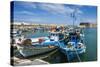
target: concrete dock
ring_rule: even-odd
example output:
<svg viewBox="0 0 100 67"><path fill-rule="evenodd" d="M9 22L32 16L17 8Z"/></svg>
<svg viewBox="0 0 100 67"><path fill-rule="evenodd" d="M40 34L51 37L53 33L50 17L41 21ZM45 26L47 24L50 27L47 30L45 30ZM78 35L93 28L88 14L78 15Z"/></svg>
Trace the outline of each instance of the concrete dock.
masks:
<svg viewBox="0 0 100 67"><path fill-rule="evenodd" d="M26 59L20 59L16 57L13 57L10 59L14 60L14 66L18 66L29 65L36 65L45 64L49 64L49 63L41 59L36 59L32 60Z"/></svg>

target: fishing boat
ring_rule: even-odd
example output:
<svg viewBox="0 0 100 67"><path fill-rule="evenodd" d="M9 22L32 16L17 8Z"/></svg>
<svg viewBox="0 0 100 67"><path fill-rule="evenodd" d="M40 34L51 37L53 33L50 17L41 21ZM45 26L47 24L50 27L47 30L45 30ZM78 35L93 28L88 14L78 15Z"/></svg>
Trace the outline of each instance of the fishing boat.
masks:
<svg viewBox="0 0 100 67"><path fill-rule="evenodd" d="M86 46L84 40L84 34L81 33L81 32L74 29L73 31L67 33L67 37L65 38L64 43L66 46L62 48L61 49L62 52L66 55L67 55L68 61L70 61L74 59L76 56L80 62L81 61L80 56L81 55L85 53L86 51Z"/></svg>
<svg viewBox="0 0 100 67"><path fill-rule="evenodd" d="M17 43L17 48L21 55L23 55L25 57L33 56L36 55L41 54L52 51L56 49L57 49L57 47L52 45L56 44L56 42L52 42L52 44L49 39L47 38L49 37L40 37L38 38L24 39L23 42L19 43L21 42Z"/></svg>
<svg viewBox="0 0 100 67"><path fill-rule="evenodd" d="M80 56L78 56L86 52L85 40L84 37L85 39L83 29L80 28L74 25L76 20L76 14L77 16L76 12L77 14L77 9L75 9L71 15L71 16L73 19L73 26L67 30L66 34L65 32L66 36L64 40L64 43L66 46L62 48L61 49L62 52L67 55L68 61L70 61L74 59L76 56L80 62L81 61Z"/></svg>
<svg viewBox="0 0 100 67"><path fill-rule="evenodd" d="M84 53L86 48L84 41L84 34L80 33L80 31L72 31L74 32L69 32L67 35L66 41L68 42L66 42L67 44L66 48L71 51L73 51L77 50L79 54L82 53Z"/></svg>

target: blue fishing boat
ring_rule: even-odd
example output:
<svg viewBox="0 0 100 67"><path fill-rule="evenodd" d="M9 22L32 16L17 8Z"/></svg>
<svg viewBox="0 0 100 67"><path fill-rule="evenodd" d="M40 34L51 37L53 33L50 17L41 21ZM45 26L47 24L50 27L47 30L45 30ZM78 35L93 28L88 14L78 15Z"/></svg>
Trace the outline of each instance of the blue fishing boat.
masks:
<svg viewBox="0 0 100 67"><path fill-rule="evenodd" d="M76 56L78 60L81 61L80 56L80 54L82 54L86 52L85 40L84 42L85 38L84 40L84 34L83 29L79 28L74 25L77 18L76 19L77 12L77 8L72 12L71 16L73 20L73 24L72 28L68 28L70 29L66 31L68 32L65 32L66 36L64 40L64 45L67 45L65 47L61 47L61 51L67 56L68 60L69 61L73 60Z"/></svg>
<svg viewBox="0 0 100 67"><path fill-rule="evenodd" d="M66 55L69 61L73 60L76 56L80 62L81 60L79 56L80 55L86 52L86 47L84 41L84 34L83 34L79 31L75 31L75 28L73 32L72 31L67 33L67 35L64 41L64 45L67 45L65 47L61 47L61 51Z"/></svg>

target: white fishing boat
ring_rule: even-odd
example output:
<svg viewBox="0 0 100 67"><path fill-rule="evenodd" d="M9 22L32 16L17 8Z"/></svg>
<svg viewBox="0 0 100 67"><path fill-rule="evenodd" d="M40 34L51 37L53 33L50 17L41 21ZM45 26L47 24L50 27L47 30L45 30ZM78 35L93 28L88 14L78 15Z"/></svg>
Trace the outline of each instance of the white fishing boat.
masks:
<svg viewBox="0 0 100 67"><path fill-rule="evenodd" d="M17 43L17 48L18 48L18 50L22 56L23 55L24 57L29 57L29 56L38 55L38 54L43 54L43 53L49 52L55 50L57 47L56 46L53 46L53 44L55 44L55 42L50 43L50 40L45 37L40 37L40 38L33 38L31 39L31 43L29 41L30 41L30 39L26 39L26 40L24 40L25 43L22 44L22 43L21 44L20 43L19 44ZM28 41L27 41L28 40ZM52 44L52 45L51 45Z"/></svg>
<svg viewBox="0 0 100 67"><path fill-rule="evenodd" d="M27 57L40 54L45 53L51 51L55 49L55 47L45 46L34 46L30 45L32 46L17 46L18 49L21 55L24 55L22 56Z"/></svg>

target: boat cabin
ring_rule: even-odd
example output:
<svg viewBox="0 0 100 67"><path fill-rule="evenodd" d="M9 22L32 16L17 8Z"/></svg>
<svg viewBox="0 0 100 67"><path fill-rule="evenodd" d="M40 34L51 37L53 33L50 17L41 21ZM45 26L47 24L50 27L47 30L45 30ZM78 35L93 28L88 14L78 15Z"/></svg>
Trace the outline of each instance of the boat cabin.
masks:
<svg viewBox="0 0 100 67"><path fill-rule="evenodd" d="M75 42L76 43L80 41L81 40L80 36L80 32L78 31L73 31L75 32L70 32L69 34L69 38L71 42Z"/></svg>
<svg viewBox="0 0 100 67"><path fill-rule="evenodd" d="M64 34L60 32L50 32L50 36L49 37L51 41L56 41L60 40L64 38Z"/></svg>

